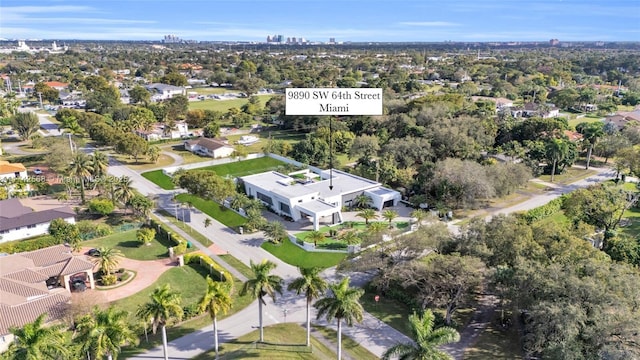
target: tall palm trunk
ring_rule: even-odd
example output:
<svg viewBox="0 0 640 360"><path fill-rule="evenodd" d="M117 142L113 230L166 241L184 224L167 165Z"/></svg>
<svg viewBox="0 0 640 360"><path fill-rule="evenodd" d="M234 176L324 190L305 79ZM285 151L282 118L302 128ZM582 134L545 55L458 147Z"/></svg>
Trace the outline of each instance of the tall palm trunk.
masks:
<svg viewBox="0 0 640 360"><path fill-rule="evenodd" d="M259 303L259 320L260 338L260 342L264 342L263 329L263 299L261 295L258 299Z"/></svg>
<svg viewBox="0 0 640 360"><path fill-rule="evenodd" d="M586 164L586 169L588 170L590 165L590 161L592 153L593 148L593 144L590 144L587 155Z"/></svg>
<svg viewBox="0 0 640 360"><path fill-rule="evenodd" d="M307 329L306 338L306 346L309 347L310 345L310 320L311 310L310 312L311 304L311 298L307 298L306 319L306 331Z"/></svg>
<svg viewBox="0 0 640 360"><path fill-rule="evenodd" d="M215 354L215 358L218 359L219 355L219 346L218 333L217 316L214 316L213 321L214 340Z"/></svg>
<svg viewBox="0 0 640 360"><path fill-rule="evenodd" d="M82 176L80 179L80 190L81 200L81 204L85 204L85 192L84 179Z"/></svg>
<svg viewBox="0 0 640 360"><path fill-rule="evenodd" d="M164 354L164 360L169 360L168 355L168 346L166 330L166 326L164 325L163 324L161 328L162 334L162 338Z"/></svg>
<svg viewBox="0 0 640 360"><path fill-rule="evenodd" d="M553 182L554 180L555 172L556 170L557 160L554 159L553 162L551 177L551 180L549 181Z"/></svg>
<svg viewBox="0 0 640 360"><path fill-rule="evenodd" d="M341 322L341 318L337 318L337 340L338 338L337 347L337 359L340 360L342 359L342 348L341 329L342 329Z"/></svg>

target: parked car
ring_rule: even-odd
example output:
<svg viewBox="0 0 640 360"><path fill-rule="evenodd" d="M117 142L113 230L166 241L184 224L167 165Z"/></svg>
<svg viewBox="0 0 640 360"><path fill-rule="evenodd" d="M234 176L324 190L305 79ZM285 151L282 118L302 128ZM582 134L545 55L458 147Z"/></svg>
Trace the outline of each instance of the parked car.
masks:
<svg viewBox="0 0 640 360"><path fill-rule="evenodd" d="M99 257L101 254L99 249L93 248L94 249L90 249L87 253L87 255L94 257Z"/></svg>
<svg viewBox="0 0 640 360"><path fill-rule="evenodd" d="M82 292L86 290L86 288L87 288L84 280L82 279L76 279L72 281L72 287L74 291Z"/></svg>
<svg viewBox="0 0 640 360"><path fill-rule="evenodd" d="M43 171L41 169L37 168L34 171L33 169L33 173L36 175L42 175L43 173Z"/></svg>

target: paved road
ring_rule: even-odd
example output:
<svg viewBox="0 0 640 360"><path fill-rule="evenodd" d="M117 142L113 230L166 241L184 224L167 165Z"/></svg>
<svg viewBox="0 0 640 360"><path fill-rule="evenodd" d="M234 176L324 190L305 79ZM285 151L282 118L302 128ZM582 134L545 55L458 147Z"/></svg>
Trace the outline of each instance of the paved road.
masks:
<svg viewBox="0 0 640 360"><path fill-rule="evenodd" d="M45 136L58 136L62 135L61 130L57 124L53 123L50 119L50 115L37 113L40 124L41 129L46 130L39 132Z"/></svg>

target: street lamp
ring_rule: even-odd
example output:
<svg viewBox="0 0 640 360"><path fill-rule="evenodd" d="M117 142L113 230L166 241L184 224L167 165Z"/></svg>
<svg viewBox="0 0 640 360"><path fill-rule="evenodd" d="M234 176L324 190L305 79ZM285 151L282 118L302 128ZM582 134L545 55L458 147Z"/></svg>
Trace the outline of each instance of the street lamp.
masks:
<svg viewBox="0 0 640 360"><path fill-rule="evenodd" d="M288 311L288 309L284 308L283 309L284 322L285 323L287 322L286 319Z"/></svg>

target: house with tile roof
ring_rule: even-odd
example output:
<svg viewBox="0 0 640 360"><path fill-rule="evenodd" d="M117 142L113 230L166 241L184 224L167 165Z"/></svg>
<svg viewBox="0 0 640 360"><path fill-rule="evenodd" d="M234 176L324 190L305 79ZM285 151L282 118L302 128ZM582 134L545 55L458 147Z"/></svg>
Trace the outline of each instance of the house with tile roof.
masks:
<svg viewBox="0 0 640 360"><path fill-rule="evenodd" d="M197 139L186 141L184 143L185 150L190 151L193 153L205 156L209 156L215 158L229 157L235 150L234 146L229 145L227 140L223 138L219 138L215 139L202 137Z"/></svg>
<svg viewBox="0 0 640 360"><path fill-rule="evenodd" d="M83 281L92 289L96 288L93 276L93 265L85 255L73 255L71 247L64 245L55 246L29 252L0 256L0 352L4 351L13 340L9 328L14 327L20 327L34 320L43 313L47 313L47 321L54 321L62 318L66 307L70 300L70 293L74 282Z"/></svg>
<svg viewBox="0 0 640 360"><path fill-rule="evenodd" d="M0 201L0 243L5 242L25 239L31 237L47 234L49 226L52 220L60 218L69 223L75 223L75 212L68 206L66 206L39 211L34 211L30 208L23 205L18 198L13 198Z"/></svg>
<svg viewBox="0 0 640 360"><path fill-rule="evenodd" d="M8 161L0 160L0 186L6 186L9 197L10 196L17 191L29 191L30 187L28 183L26 183L28 179L28 175L27 170L22 163L11 163ZM16 183L15 180L22 180L21 184Z"/></svg>

